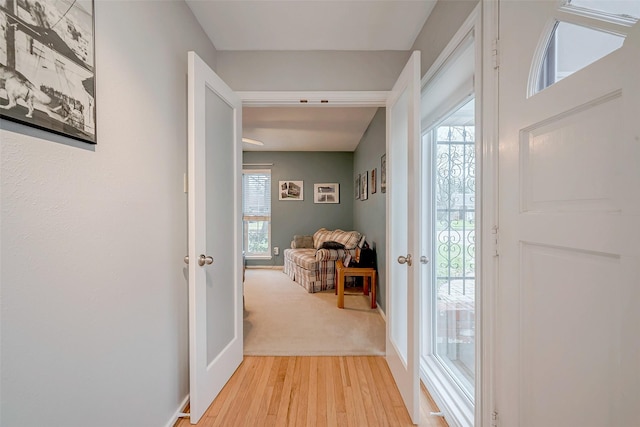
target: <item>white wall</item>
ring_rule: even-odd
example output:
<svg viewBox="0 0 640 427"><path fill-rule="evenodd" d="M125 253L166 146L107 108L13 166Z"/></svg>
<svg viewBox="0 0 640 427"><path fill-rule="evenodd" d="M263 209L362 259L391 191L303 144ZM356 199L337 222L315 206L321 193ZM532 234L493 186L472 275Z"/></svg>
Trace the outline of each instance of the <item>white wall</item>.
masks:
<svg viewBox="0 0 640 427"><path fill-rule="evenodd" d="M352 51L221 51L218 54L216 71L232 89L240 91L322 91L387 90L391 89L409 57L409 53L404 51L376 51L370 52Z"/></svg>
<svg viewBox="0 0 640 427"><path fill-rule="evenodd" d="M94 147L0 120L1 196L0 237L1 359L1 402L0 424L4 427L109 426L164 427L188 393L187 284L181 258L186 254L186 201L182 181L186 166L186 85L187 51L194 49L213 66L216 53L184 2L148 1L96 1L97 100L98 145Z"/></svg>

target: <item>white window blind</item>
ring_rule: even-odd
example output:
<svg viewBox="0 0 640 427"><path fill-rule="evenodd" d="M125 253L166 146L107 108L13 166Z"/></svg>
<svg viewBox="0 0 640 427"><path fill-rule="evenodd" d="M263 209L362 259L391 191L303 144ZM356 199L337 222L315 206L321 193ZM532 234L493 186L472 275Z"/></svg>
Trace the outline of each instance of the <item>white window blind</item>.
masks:
<svg viewBox="0 0 640 427"><path fill-rule="evenodd" d="M257 221L270 221L271 209L271 170L249 170L243 172L243 219Z"/></svg>
<svg viewBox="0 0 640 427"><path fill-rule="evenodd" d="M245 170L243 173L243 197L244 251L246 258L266 258L270 257L270 227L271 205L271 170Z"/></svg>

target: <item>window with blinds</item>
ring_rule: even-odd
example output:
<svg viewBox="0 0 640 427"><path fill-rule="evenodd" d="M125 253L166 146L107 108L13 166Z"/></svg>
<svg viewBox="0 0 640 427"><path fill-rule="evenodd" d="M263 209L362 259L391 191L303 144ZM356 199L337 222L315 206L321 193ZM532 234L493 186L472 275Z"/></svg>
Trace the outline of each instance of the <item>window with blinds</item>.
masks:
<svg viewBox="0 0 640 427"><path fill-rule="evenodd" d="M245 257L250 258L261 258L270 257L271 246L270 237L271 199L271 170L243 170L243 222L244 228L243 237L244 241L243 245Z"/></svg>

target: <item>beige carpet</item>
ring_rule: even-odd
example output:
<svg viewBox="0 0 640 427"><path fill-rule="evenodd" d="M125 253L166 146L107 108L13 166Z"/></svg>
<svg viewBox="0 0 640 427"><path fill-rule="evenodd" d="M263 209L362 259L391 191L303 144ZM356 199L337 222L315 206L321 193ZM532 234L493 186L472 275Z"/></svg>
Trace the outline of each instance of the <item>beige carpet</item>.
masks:
<svg viewBox="0 0 640 427"><path fill-rule="evenodd" d="M292 355L298 356L315 355L385 355L385 322L377 310L370 308L370 297L363 295L360 287L359 294L355 294L357 288L347 290L345 294L345 309L336 308L337 297L333 290L312 294L293 281L280 270L260 269L247 269L244 290L245 300L244 327L244 354L249 355L269 355L273 356Z"/></svg>

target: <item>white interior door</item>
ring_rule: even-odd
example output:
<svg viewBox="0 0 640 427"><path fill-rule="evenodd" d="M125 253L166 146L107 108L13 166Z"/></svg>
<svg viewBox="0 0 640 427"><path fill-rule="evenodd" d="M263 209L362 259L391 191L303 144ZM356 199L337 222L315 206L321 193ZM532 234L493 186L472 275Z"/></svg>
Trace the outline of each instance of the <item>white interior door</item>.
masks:
<svg viewBox="0 0 640 427"><path fill-rule="evenodd" d="M197 422L242 361L243 355L241 250L241 101L225 83L193 52L189 52L188 91L189 138L188 149L189 322L190 396L191 424Z"/></svg>
<svg viewBox="0 0 640 427"><path fill-rule="evenodd" d="M496 401L499 425L516 427L605 426L627 427L640 425L638 402L640 378L638 301L640 288L639 224L640 200L640 135L638 74L640 53L638 27L628 37L623 47L539 92L528 96L533 58L547 45L540 39L560 14L556 1L500 1L499 142L499 275L496 350ZM553 60L564 60L560 54Z"/></svg>
<svg viewBox="0 0 640 427"><path fill-rule="evenodd" d="M393 88L386 103L387 125L387 184L389 189L387 204L387 264L388 268L386 354L387 361L411 418L416 425L419 421L419 304L420 298L417 262L412 256L418 254L419 223L417 219L419 184L420 93L420 53L416 51L412 55Z"/></svg>

